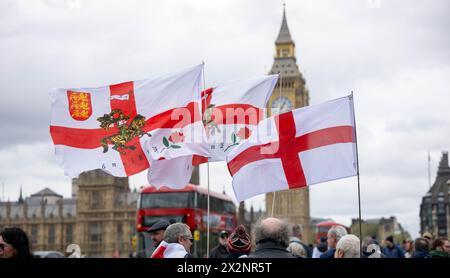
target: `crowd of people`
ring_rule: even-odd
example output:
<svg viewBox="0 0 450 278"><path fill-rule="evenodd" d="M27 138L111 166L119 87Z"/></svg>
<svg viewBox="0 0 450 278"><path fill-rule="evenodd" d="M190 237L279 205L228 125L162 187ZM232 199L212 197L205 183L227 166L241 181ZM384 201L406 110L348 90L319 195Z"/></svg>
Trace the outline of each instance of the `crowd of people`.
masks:
<svg viewBox="0 0 450 278"><path fill-rule="evenodd" d="M334 226L329 229L326 238L320 238L314 247L303 242L303 229L300 224L288 225L284 220L270 217L259 221L255 224L252 237L243 225L239 225L230 233L223 231L219 234L218 243L210 252L209 258L362 258L450 258L450 244L447 238L434 238L429 232L414 240L404 240L402 246L394 242L394 236L387 236L381 245L374 237L365 237L360 245L360 239L352 234L348 234L346 229L341 226ZM154 224L148 231L151 235L155 249L154 254L150 257L179 258L191 258L191 248L194 240L189 226L183 223L171 223L163 220ZM34 257L27 234L19 228L6 228L0 232L0 258L21 258L25 259ZM165 252L169 245L172 252ZM155 256L155 252L160 252L160 256Z"/></svg>
<svg viewBox="0 0 450 278"><path fill-rule="evenodd" d="M260 220L255 224L253 236L249 234L243 225L239 225L230 235L226 230L219 233L218 244L210 251L209 258L241 258L245 257L252 258L450 258L450 244L447 238L433 238L431 234L427 233L413 241L409 239L404 241L402 247L395 243L393 236L388 236L381 245L374 236L364 238L361 245L359 238L352 234L348 234L345 228L337 225L330 228L326 237L320 238L315 246L309 245L302 241L303 235L303 227L299 224L290 225L279 219L271 217ZM183 244L183 234L166 240L166 235L171 234L172 224L165 221L159 221L149 229L156 248L164 240L184 246L186 253L190 254L192 244ZM193 238L187 225L185 231L187 237ZM184 257L191 257L185 254Z"/></svg>

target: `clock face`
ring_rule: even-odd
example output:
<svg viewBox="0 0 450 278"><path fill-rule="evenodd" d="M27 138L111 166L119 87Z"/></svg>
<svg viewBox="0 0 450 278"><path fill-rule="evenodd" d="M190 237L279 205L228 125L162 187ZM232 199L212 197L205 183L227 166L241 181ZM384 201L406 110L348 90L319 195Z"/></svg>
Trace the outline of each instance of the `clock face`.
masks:
<svg viewBox="0 0 450 278"><path fill-rule="evenodd" d="M284 96L283 96L276 98L272 103L272 115L284 113L289 111L292 110L293 106L291 101L286 97Z"/></svg>

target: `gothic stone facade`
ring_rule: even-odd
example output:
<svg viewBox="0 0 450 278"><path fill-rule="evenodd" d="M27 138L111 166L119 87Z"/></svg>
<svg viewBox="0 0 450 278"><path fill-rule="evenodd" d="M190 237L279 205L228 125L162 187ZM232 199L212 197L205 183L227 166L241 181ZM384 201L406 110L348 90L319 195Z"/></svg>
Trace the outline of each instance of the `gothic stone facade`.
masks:
<svg viewBox="0 0 450 278"><path fill-rule="evenodd" d="M420 208L421 233L430 232L435 236L447 238L450 234L449 232L450 226L450 170L448 156L448 152L443 152L442 158L439 165L436 179L433 185L422 199L422 202Z"/></svg>
<svg viewBox="0 0 450 278"><path fill-rule="evenodd" d="M120 178L111 176L100 170L96 170L83 173L72 181L72 198L64 198L47 188L25 199L20 198L18 202L0 202L0 229L15 226L24 229L28 234L32 243L33 251L44 250L55 250L63 252L69 244L74 243L80 245L82 253L89 257L111 257L115 256L126 257L133 251L132 238L135 233L135 223L136 205L138 192L130 192L127 178Z"/></svg>

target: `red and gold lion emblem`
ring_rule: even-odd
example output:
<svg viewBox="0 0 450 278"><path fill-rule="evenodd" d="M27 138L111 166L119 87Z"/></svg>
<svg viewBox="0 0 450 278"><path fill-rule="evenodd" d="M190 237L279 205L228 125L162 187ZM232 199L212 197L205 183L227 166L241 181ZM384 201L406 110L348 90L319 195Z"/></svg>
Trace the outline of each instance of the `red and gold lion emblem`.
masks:
<svg viewBox="0 0 450 278"><path fill-rule="evenodd" d="M79 92L67 91L67 93L69 104L69 111L72 118L78 121L82 121L86 120L91 116L92 112L91 97L89 93L85 92Z"/></svg>

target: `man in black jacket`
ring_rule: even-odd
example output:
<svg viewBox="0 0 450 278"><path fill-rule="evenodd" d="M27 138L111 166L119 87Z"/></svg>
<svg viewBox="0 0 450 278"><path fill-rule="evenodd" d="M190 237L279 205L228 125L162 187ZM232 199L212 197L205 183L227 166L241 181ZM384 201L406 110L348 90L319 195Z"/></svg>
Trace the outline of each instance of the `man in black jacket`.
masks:
<svg viewBox="0 0 450 278"><path fill-rule="evenodd" d="M280 219L270 217L263 220L256 224L254 233L256 245L256 250L247 257L251 258L297 258L287 251L289 240L288 225Z"/></svg>
<svg viewBox="0 0 450 278"><path fill-rule="evenodd" d="M227 258L229 254L229 253L226 247L228 238L229 235L227 231L221 231L219 235L218 241L219 241L218 245L212 249L210 253L209 258Z"/></svg>

